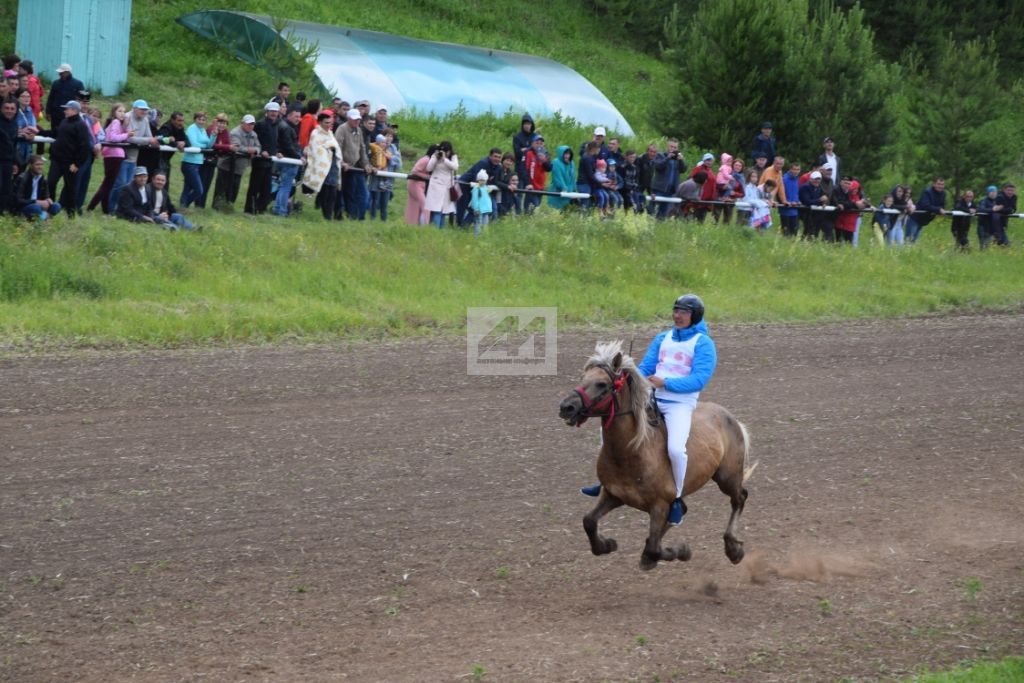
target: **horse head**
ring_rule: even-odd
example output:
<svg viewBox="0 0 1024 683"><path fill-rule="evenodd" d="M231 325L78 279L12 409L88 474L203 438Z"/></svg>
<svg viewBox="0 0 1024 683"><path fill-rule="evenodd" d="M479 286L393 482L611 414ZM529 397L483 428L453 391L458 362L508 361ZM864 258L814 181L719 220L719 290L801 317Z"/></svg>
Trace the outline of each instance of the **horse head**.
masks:
<svg viewBox="0 0 1024 683"><path fill-rule="evenodd" d="M581 426L589 417L600 417L608 428L618 415L641 414L650 390L650 384L638 371L634 361L621 351L621 342L598 343L594 353L586 363L579 383L559 404L559 415L569 426ZM633 413L638 406L642 409Z"/></svg>

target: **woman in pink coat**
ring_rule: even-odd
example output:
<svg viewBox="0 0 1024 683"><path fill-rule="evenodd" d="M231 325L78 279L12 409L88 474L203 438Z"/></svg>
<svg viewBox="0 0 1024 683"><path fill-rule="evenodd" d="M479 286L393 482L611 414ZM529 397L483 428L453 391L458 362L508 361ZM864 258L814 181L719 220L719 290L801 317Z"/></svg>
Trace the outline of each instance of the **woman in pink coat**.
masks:
<svg viewBox="0 0 1024 683"><path fill-rule="evenodd" d="M425 209L430 215L430 220L437 228L443 228L445 217L455 213L456 205L451 196L451 188L456 187L456 176L458 172L459 161L450 142L442 140L434 154L430 156L427 166L430 176L430 181L426 195Z"/></svg>
<svg viewBox="0 0 1024 683"><path fill-rule="evenodd" d="M427 223L428 216L425 210L427 182L429 178L428 164L430 159L436 151L437 145L431 145L424 156L417 161L410 172L407 184L408 197L405 209L405 223L411 225L423 225Z"/></svg>

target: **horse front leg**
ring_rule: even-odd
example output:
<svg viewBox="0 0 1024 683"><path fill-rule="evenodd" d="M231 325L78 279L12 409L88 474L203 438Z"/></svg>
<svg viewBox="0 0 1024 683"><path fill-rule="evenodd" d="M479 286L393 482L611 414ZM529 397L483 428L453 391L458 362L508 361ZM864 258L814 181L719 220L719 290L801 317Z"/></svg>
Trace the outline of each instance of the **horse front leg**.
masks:
<svg viewBox="0 0 1024 683"><path fill-rule="evenodd" d="M724 535L725 551L728 559L734 564L741 562L745 554L742 541L738 540L735 535L735 531L739 518L742 513L748 494L746 489L741 487L738 493L731 496L731 504L732 510L727 528Z"/></svg>
<svg viewBox="0 0 1024 683"><path fill-rule="evenodd" d="M640 561L640 568L645 571L653 569L659 561L670 561L674 560L687 561L691 558L691 552L687 544L683 543L675 547L662 547L662 539L669 527L667 518L668 514L668 505L656 505L649 510L650 519L649 534Z"/></svg>
<svg viewBox="0 0 1024 683"><path fill-rule="evenodd" d="M602 536L598 531L598 521L609 512L623 505L622 501L608 493L607 489L603 489L598 500L596 507L583 517L583 526L590 542L592 553L597 556L614 552L617 548L617 542L613 539Z"/></svg>

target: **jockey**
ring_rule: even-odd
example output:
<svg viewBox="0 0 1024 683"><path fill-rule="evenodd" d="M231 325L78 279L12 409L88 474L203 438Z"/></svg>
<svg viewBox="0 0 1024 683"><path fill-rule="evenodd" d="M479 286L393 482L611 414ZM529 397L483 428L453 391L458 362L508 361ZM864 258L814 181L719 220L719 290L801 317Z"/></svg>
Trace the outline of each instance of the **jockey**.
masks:
<svg viewBox="0 0 1024 683"><path fill-rule="evenodd" d="M704 320L704 303L695 294L686 294L675 301L673 308L674 328L661 333L654 338L637 369L654 385L658 407L665 419L668 435L668 454L672 465L676 494L669 511L668 519L669 525L679 525L687 508L682 500L687 462L686 445L690 431L692 414L696 407L699 393L711 378L717 363L717 351ZM580 492L590 496L598 496L602 487L598 484L582 488Z"/></svg>

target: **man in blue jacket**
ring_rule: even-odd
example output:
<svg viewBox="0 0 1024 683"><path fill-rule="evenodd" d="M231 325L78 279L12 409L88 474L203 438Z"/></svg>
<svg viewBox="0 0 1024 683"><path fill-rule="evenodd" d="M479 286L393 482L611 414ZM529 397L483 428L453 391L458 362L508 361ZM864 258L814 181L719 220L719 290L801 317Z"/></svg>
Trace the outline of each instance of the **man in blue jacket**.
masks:
<svg viewBox="0 0 1024 683"><path fill-rule="evenodd" d="M944 177L935 177L931 185L924 189L916 205L916 210L911 219L907 221L907 229L906 240L912 243L916 241L923 228L933 220L936 215L946 215L944 207L946 201Z"/></svg>
<svg viewBox="0 0 1024 683"><path fill-rule="evenodd" d="M488 184L494 184L495 180L501 175L501 164L502 152L501 148L493 147L489 152L488 156L484 157L479 160L465 172L458 177L461 193L456 205L456 221L459 226L467 225L474 218L469 206L471 196L470 185L476 181L481 169L488 173Z"/></svg>
<svg viewBox="0 0 1024 683"><path fill-rule="evenodd" d="M676 488L676 496L669 510L668 521L671 526L681 523L686 507L682 500L688 458L686 448L692 420L700 392L712 377L717 364L717 351L704 320L705 307L701 299L693 294L686 294L676 300L673 307L673 328L660 333L654 338L638 368L648 379L655 388L655 397L666 422L668 455L670 459ZM585 495L596 496L600 494L600 484L580 489Z"/></svg>

